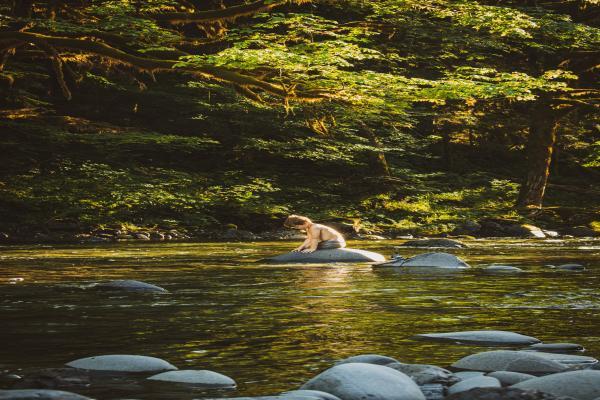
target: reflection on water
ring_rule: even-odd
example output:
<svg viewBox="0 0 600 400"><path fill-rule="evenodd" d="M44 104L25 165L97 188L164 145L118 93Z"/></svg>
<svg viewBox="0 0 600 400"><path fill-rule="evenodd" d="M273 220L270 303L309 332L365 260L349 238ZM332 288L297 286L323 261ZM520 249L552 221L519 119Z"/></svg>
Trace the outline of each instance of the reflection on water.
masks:
<svg viewBox="0 0 600 400"><path fill-rule="evenodd" d="M597 295L600 284L600 241L479 240L470 242L468 249L451 250L476 268L456 274L413 274L391 269L374 270L368 265L272 265L255 262L264 257L292 249L295 243L126 244L95 246L19 246L0 247L0 369L57 367L72 359L99 354L141 354L163 358L183 369L211 369L235 378L239 386L234 395L270 394L293 389L339 358L362 353L377 353L397 357L400 361L448 365L458 358L487 348L412 340L415 333L483 329L512 330L548 341L572 341L586 346L588 355L600 357L600 300ZM98 293L84 289L89 284L106 279L138 279L167 288L170 294L135 295ZM517 275L483 273L480 268L494 263L514 265L527 271ZM394 242L362 242L349 245L392 255ZM589 267L585 272L556 271L543 265L579 262ZM146 386L137 388L145 398L165 398ZM402 249L400 254L408 256L428 251L423 249ZM168 397L181 398L175 391Z"/></svg>

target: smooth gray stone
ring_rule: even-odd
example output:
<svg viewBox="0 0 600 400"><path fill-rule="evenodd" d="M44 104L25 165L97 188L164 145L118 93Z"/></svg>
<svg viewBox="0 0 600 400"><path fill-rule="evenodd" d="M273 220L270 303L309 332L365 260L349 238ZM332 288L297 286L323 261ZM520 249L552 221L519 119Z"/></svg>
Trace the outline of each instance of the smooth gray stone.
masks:
<svg viewBox="0 0 600 400"><path fill-rule="evenodd" d="M538 351L553 352L558 352L558 353L562 352L583 351L586 349L581 345L573 343L539 343L532 345L527 348Z"/></svg>
<svg viewBox="0 0 600 400"><path fill-rule="evenodd" d="M433 383L435 384L428 384L420 385L419 387L421 391L424 395L427 400L443 400L445 396L444 393L446 388L441 384Z"/></svg>
<svg viewBox="0 0 600 400"><path fill-rule="evenodd" d="M335 365L350 363L364 363L380 365L386 365L392 363L396 363L399 361L390 357L374 354L367 354L363 355L359 355L346 358L335 363Z"/></svg>
<svg viewBox="0 0 600 400"><path fill-rule="evenodd" d="M420 386L428 384L440 383L446 385L451 385L461 380L459 378L455 377L453 373L447 370L434 365L414 364L405 364L396 362L385 365L388 367L404 373L410 377L416 384Z"/></svg>
<svg viewBox="0 0 600 400"><path fill-rule="evenodd" d="M552 353L536 351L528 350L524 350L520 352L527 353L531 353L543 358L561 363L561 364L572 365L592 365L598 363L598 360L592 357L575 355L568 354Z"/></svg>
<svg viewBox="0 0 600 400"><path fill-rule="evenodd" d="M232 379L222 374L208 370L178 370L174 371L170 371L161 373L148 377L148 380L169 382L208 386L215 387L232 388L236 386L236 382Z"/></svg>
<svg viewBox="0 0 600 400"><path fill-rule="evenodd" d="M432 252L428 253L420 254L413 257L409 258L402 262L401 267L429 267L438 268L461 269L471 268L468 264L456 256L451 254L440 252Z"/></svg>
<svg viewBox="0 0 600 400"><path fill-rule="evenodd" d="M491 372L498 371L507 371L529 373L552 373L565 371L568 367L563 364L538 355L537 352L514 351L506 350L499 350L474 354L463 358L452 364L452 367L462 369Z"/></svg>
<svg viewBox="0 0 600 400"><path fill-rule="evenodd" d="M501 273L517 273L524 272L523 270L517 267L505 265L491 265L484 268L485 273L486 272Z"/></svg>
<svg viewBox="0 0 600 400"><path fill-rule="evenodd" d="M113 280L115 281L104 282L93 285L92 288L100 290L118 290L136 292L154 292L167 293L168 291L161 287L148 283L135 280Z"/></svg>
<svg viewBox="0 0 600 400"><path fill-rule="evenodd" d="M570 263L566 264L563 264L556 267L556 269L572 271L580 271L585 270L585 267L583 265L574 263Z"/></svg>
<svg viewBox="0 0 600 400"><path fill-rule="evenodd" d="M535 376L533 375L515 372L507 371L496 371L486 374L497 379L498 379L503 386L509 386L530 379L535 378Z"/></svg>
<svg viewBox="0 0 600 400"><path fill-rule="evenodd" d="M410 240L400 245L403 247L418 247L441 248L466 248L467 246L459 241L450 239L442 238L435 239L424 239Z"/></svg>
<svg viewBox="0 0 600 400"><path fill-rule="evenodd" d="M164 360L158 358L136 355L101 355L74 360L66 364L67 366L81 369L105 371L126 372L161 372L173 370L178 370L176 367Z"/></svg>
<svg viewBox="0 0 600 400"><path fill-rule="evenodd" d="M282 396L288 397L289 396L297 397L298 396L303 396L311 398L315 398L321 400L341 400L340 398L332 394L326 392L315 390L295 390L282 393Z"/></svg>
<svg viewBox="0 0 600 400"><path fill-rule="evenodd" d="M475 388L468 391L455 394L446 397L444 400L576 400L571 397L556 396L551 394L538 391L527 391L520 389L510 387L496 388L491 388Z"/></svg>
<svg viewBox="0 0 600 400"><path fill-rule="evenodd" d="M536 390L561 396L570 396L580 400L592 400L600 396L600 371L584 370L563 372L536 378L525 381L512 386L511 387L528 390Z"/></svg>
<svg viewBox="0 0 600 400"><path fill-rule="evenodd" d="M345 262L381 262L385 260L384 256L380 254L364 250L345 248L340 249L322 250L318 250L312 253L291 252L263 260L264 261L272 263L322 263Z"/></svg>
<svg viewBox="0 0 600 400"><path fill-rule="evenodd" d="M508 331L484 330L480 330L478 331L444 332L445 333L431 333L414 335L416 338L466 343L497 345L528 345L541 342L536 338Z"/></svg>
<svg viewBox="0 0 600 400"><path fill-rule="evenodd" d="M0 390L0 400L91 400L90 398L74 393L56 390L40 389L21 389L17 390Z"/></svg>
<svg viewBox="0 0 600 400"><path fill-rule="evenodd" d="M475 377L461 381L453 385L448 388L448 394L451 395L457 393L464 392L474 388L491 387L501 387L500 381L496 378L485 376L478 376L480 377Z"/></svg>
<svg viewBox="0 0 600 400"><path fill-rule="evenodd" d="M458 372L454 372L454 377L455 377L461 380L466 380L474 377L483 376L485 375L485 373L480 371L460 371Z"/></svg>
<svg viewBox="0 0 600 400"><path fill-rule="evenodd" d="M328 392L344 400L425 400L424 396L417 385L406 375L400 372L384 366L362 363L348 363L334 366L313 378L301 387L302 390L318 390Z"/></svg>

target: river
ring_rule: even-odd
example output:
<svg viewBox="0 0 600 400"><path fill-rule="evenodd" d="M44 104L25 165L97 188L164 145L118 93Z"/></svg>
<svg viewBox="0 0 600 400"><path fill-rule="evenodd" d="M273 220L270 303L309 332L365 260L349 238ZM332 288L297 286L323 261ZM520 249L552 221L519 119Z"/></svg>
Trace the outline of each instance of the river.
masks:
<svg viewBox="0 0 600 400"><path fill-rule="evenodd" d="M392 269L373 269L369 264L305 265L273 265L256 262L265 257L290 250L297 243L285 242L253 243L122 243L110 245L0 246L0 370L22 372L37 368L59 367L72 359L103 354L138 354L163 358L182 369L210 369L235 378L239 388L226 396L274 394L295 388L342 357L366 353L384 354L408 363L424 363L445 366L466 355L491 349L487 347L415 340L412 336L419 333L488 329L506 330L534 336L545 342L574 342L586 346L585 355L600 357L600 240L470 240L466 249L446 250L461 257L475 268L454 274L408 273ZM169 289L169 294L136 295L85 290L91 283L114 279L137 279ZM377 241L369 242L350 242L348 246L377 251L389 257L400 241ZM520 274L487 274L481 268L494 263L518 266L526 271ZM127 395L139 398L191 398L189 393L165 395L143 387ZM560 271L543 266L573 262L584 264L588 268L583 272ZM405 257L429 251L425 249L407 248L399 252ZM103 399L119 394L103 389ZM99 394L102 388L90 388L87 394Z"/></svg>

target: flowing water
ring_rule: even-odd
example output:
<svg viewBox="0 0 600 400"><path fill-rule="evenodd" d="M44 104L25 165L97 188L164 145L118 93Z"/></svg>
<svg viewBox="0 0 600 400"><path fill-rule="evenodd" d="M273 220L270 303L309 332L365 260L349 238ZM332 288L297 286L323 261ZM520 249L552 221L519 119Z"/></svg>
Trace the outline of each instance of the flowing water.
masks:
<svg viewBox="0 0 600 400"><path fill-rule="evenodd" d="M600 357L600 240L472 240L467 249L451 250L475 268L452 274L408 273L392 269L373 269L369 264L296 265L273 265L257 262L264 257L288 251L297 243L133 243L91 246L0 246L0 370L21 373L34 369L59 367L72 359L103 354L138 354L163 358L182 369L209 369L228 375L238 382L238 390L225 393L229 396L274 394L295 388L342 357L367 353L388 355L408 363L425 363L446 366L466 355L491 349L487 347L414 340L413 335L418 333L488 329L513 331L536 337L545 342L574 342L586 346L586 355ZM98 292L85 289L91 283L114 279L137 279L167 288L168 294L138 294ZM138 385L125 394L138 398L192 398L203 393L176 390L169 386L159 389ZM391 255L396 241L349 243L353 246ZM493 263L518 266L526 271L520 274L487 274L480 268ZM123 396L123 392L94 387L78 392L109 399ZM572 262L582 263L588 268L581 272L560 271L543 266ZM408 247L399 252L407 257L429 250Z"/></svg>

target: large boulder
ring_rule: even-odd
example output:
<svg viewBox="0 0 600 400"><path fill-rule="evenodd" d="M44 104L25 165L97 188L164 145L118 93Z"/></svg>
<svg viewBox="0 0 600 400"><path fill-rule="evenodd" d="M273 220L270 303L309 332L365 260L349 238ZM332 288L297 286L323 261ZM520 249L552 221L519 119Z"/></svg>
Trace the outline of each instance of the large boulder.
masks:
<svg viewBox="0 0 600 400"><path fill-rule="evenodd" d="M434 239L424 239L410 240L402 244L401 246L406 247L417 247L440 248L466 248L467 246L459 241L450 239L442 238L436 238Z"/></svg>
<svg viewBox="0 0 600 400"><path fill-rule="evenodd" d="M126 372L136 373L141 372L155 373L167 371L178 370L176 367L164 360L152 357L136 355L103 355L84 358L75 360L68 363L66 365L73 368L103 371Z"/></svg>
<svg viewBox="0 0 600 400"><path fill-rule="evenodd" d="M498 371L507 371L527 373L551 373L562 372L568 369L566 365L538 355L534 352L499 350L474 354L463 358L452 364L454 368L489 372Z"/></svg>
<svg viewBox="0 0 600 400"><path fill-rule="evenodd" d="M489 387L501 387L500 381L495 378L487 376L480 376L461 381L453 385L448 388L448 395L463 392L470 390L474 388Z"/></svg>
<svg viewBox="0 0 600 400"><path fill-rule="evenodd" d="M236 382L232 379L222 374L208 370L178 370L174 371L169 371L161 373L148 377L147 380L157 381L178 383L194 385L198 385L217 388L233 388L236 386Z"/></svg>
<svg viewBox="0 0 600 400"><path fill-rule="evenodd" d="M302 390L318 390L330 393L344 400L425 400L424 396L417 385L406 375L400 372L384 366L362 363L349 363L335 366L327 370L310 380L301 387Z"/></svg>
<svg viewBox="0 0 600 400"><path fill-rule="evenodd" d="M272 263L322 263L345 262L381 262L385 260L384 256L377 253L364 250L345 248L339 248L341 249L319 250L311 253L291 252L263 260L264 261Z"/></svg>
<svg viewBox="0 0 600 400"><path fill-rule="evenodd" d="M529 379L535 378L535 376L533 375L522 373L507 371L496 371L487 374L487 376L493 377L499 380L503 386L508 386L516 384Z"/></svg>
<svg viewBox="0 0 600 400"><path fill-rule="evenodd" d="M407 259L403 259L399 257L391 260L388 262L379 263L373 266L382 267L400 267L407 268L411 267L422 268L462 269L469 268L469 265L458 257L451 254L440 252L431 252L418 255Z"/></svg>
<svg viewBox="0 0 600 400"><path fill-rule="evenodd" d="M442 333L431 333L414 335L418 338L444 341L491 345L529 345L541 342L538 339L509 331L483 330L477 331L448 332Z"/></svg>
<svg viewBox="0 0 600 400"><path fill-rule="evenodd" d="M580 400L593 400L600 396L600 371L584 370L563 372L536 378L525 381L512 386L511 387L527 390L536 390L560 396L570 396Z"/></svg>
<svg viewBox="0 0 600 400"><path fill-rule="evenodd" d="M398 363L398 360L390 357L374 354L363 354L365 355L360 355L349 357L340 361L336 362L336 365L351 363L364 363L380 365L386 365L392 363Z"/></svg>
<svg viewBox="0 0 600 400"><path fill-rule="evenodd" d="M90 398L74 393L64 391L43 389L21 389L17 390L0 390L0 400L91 400Z"/></svg>
<svg viewBox="0 0 600 400"><path fill-rule="evenodd" d="M99 290L116 291L139 292L146 292L165 293L169 292L167 290L161 287L155 285L140 281L134 280L116 280L94 284L91 288Z"/></svg>

